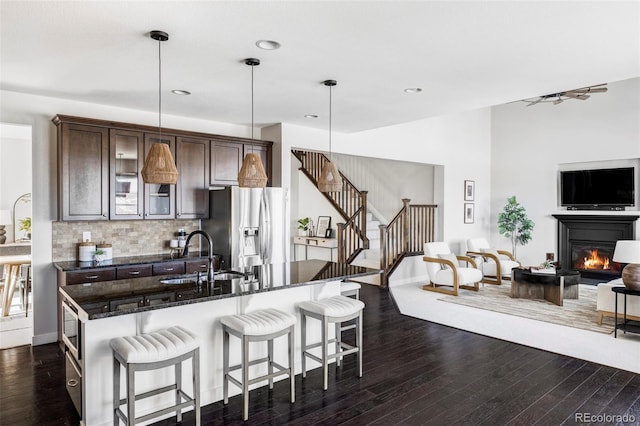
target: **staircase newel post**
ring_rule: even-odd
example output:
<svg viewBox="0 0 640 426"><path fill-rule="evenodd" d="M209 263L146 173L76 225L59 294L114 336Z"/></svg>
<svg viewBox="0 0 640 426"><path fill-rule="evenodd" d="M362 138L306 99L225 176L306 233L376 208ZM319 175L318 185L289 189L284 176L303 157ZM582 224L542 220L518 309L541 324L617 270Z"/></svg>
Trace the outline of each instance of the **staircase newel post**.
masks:
<svg viewBox="0 0 640 426"><path fill-rule="evenodd" d="M369 241L366 237L367 231L367 197L368 191L360 191L361 199L361 217L360 224L361 233L364 238L362 238L366 246L362 248L369 249Z"/></svg>
<svg viewBox="0 0 640 426"><path fill-rule="evenodd" d="M408 253L410 248L410 233L411 229L410 212L410 202L411 200L407 198L402 198L403 206L403 214L404 218L403 229L403 245L404 253Z"/></svg>
<svg viewBox="0 0 640 426"><path fill-rule="evenodd" d="M388 263L388 257L387 246L388 248L387 239L387 225L379 224L381 252L380 250L380 268L382 271L380 279L381 279L381 286L386 287L388 283L388 270L389 268Z"/></svg>
<svg viewBox="0 0 640 426"><path fill-rule="evenodd" d="M337 259L338 263L344 263L346 258L345 251L344 231L345 223L336 223L337 231L337 239L338 251L338 255Z"/></svg>

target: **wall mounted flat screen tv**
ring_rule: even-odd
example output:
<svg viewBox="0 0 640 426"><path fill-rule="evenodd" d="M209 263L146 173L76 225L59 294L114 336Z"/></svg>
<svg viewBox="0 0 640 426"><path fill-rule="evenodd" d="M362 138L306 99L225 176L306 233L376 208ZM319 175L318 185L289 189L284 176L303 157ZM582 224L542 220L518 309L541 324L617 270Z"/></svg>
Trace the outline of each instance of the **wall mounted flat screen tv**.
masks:
<svg viewBox="0 0 640 426"><path fill-rule="evenodd" d="M610 208L630 206L635 206L635 179L633 166L623 168L597 169L588 170L560 171L561 206L581 208Z"/></svg>

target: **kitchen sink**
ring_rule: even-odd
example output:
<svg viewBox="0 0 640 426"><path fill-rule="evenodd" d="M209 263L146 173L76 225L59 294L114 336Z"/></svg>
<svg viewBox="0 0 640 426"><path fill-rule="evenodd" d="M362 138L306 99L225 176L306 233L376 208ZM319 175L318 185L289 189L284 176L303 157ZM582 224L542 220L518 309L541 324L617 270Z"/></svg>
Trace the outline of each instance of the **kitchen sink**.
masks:
<svg viewBox="0 0 640 426"><path fill-rule="evenodd" d="M214 280L227 280L240 279L244 277L244 275L243 274L231 271L232 272L221 272L214 275Z"/></svg>
<svg viewBox="0 0 640 426"><path fill-rule="evenodd" d="M189 276L173 277L172 278L160 279L161 284L196 284L198 281L198 277L193 275ZM201 277L200 281L204 281L203 277Z"/></svg>

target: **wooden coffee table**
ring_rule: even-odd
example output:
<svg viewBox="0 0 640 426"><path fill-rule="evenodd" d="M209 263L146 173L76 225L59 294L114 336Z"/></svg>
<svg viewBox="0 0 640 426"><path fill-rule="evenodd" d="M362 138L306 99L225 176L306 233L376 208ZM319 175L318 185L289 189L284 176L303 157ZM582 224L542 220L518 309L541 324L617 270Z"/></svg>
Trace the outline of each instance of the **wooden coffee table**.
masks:
<svg viewBox="0 0 640 426"><path fill-rule="evenodd" d="M515 298L542 299L549 301L559 306L563 306L563 299L578 299L578 287L580 276L579 271L567 270L557 270L555 274L546 274L534 273L527 269L513 268L512 275L510 297Z"/></svg>

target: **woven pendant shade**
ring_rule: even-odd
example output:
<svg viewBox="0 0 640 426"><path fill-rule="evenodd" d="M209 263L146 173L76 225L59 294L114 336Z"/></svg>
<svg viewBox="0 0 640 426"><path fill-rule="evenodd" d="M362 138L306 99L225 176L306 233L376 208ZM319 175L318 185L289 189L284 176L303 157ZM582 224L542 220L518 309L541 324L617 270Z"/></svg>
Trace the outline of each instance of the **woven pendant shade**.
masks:
<svg viewBox="0 0 640 426"><path fill-rule="evenodd" d="M334 80L327 80L322 83L329 88L329 159L323 166L317 185L319 191L324 192L341 192L343 188L343 180L336 166L331 160L331 134L332 112L332 104L331 89L338 83Z"/></svg>
<svg viewBox="0 0 640 426"><path fill-rule="evenodd" d="M146 158L141 172L144 182L150 184L176 184L178 175L178 172L168 144L162 143L153 143Z"/></svg>
<svg viewBox="0 0 640 426"><path fill-rule="evenodd" d="M343 183L342 178L339 173L337 168L333 162L329 161L325 163L325 164L321 172L321 174L318 180L318 189L322 192L341 192L343 187Z"/></svg>
<svg viewBox="0 0 640 426"><path fill-rule="evenodd" d="M265 188L268 179L259 155L255 153L247 153L243 161L238 177L238 182L240 187L257 188Z"/></svg>
<svg viewBox="0 0 640 426"><path fill-rule="evenodd" d="M141 173L144 183L149 184L170 184L175 185L177 182L178 172L168 144L155 142L151 146L149 152L146 157L144 163ZM166 32L155 30L150 32L150 37L154 40L158 41L158 127L159 139L162 140L162 73L161 48L161 43L168 40L169 36Z"/></svg>
<svg viewBox="0 0 640 426"><path fill-rule="evenodd" d="M238 181L239 187L254 188L265 188L268 179L260 157L259 155L253 152L253 145L251 151L245 155L241 168L238 174ZM254 130L254 67L260 65L260 60L255 58L245 58L245 64L251 67L251 140L254 140L253 134Z"/></svg>

